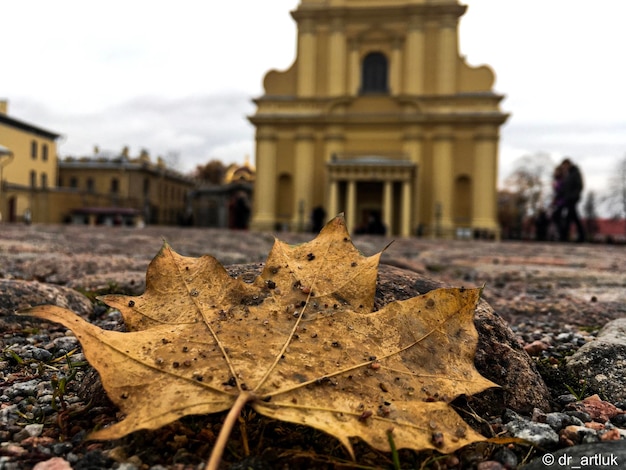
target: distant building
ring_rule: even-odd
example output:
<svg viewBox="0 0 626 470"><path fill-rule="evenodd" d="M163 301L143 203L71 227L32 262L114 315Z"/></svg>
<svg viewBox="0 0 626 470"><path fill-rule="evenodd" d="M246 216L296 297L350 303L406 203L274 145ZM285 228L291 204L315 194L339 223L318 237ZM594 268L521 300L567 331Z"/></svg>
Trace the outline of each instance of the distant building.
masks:
<svg viewBox="0 0 626 470"><path fill-rule="evenodd" d="M249 118L256 128L256 181L252 227L265 231L281 227L302 230L314 207L323 207L329 219L344 210L349 231L363 227L369 217L380 218L389 234L405 236L418 233L444 237L465 236L469 233L497 235L496 194L499 130L508 117L498 106L503 97L493 92L494 74L488 66L470 67L458 50L458 24L467 7L454 0L302 0L292 15L298 26L297 59L287 71L269 71L264 78L264 95L255 100L257 112Z"/></svg>
<svg viewBox="0 0 626 470"><path fill-rule="evenodd" d="M203 227L242 229L248 228L252 209L251 203L253 192L256 172L247 159L243 165L233 164L226 169L223 181L219 184L201 184L190 193L189 204L189 212L192 217L191 221L193 225Z"/></svg>
<svg viewBox="0 0 626 470"><path fill-rule="evenodd" d="M114 220L123 220L127 223L140 217L146 224L184 224L188 216L187 211L187 203L189 192L196 186L193 179L167 167L160 157L153 163L147 151L142 151L138 157L131 158L126 147L119 155L103 154L96 148L93 156L77 158L68 157L59 162L59 178L58 187L80 196L81 204L72 208L67 215L76 223L82 216L85 222L98 222ZM115 214L115 208L125 208L133 211Z"/></svg>
<svg viewBox="0 0 626 470"><path fill-rule="evenodd" d="M41 196L56 187L57 175L57 140L60 134L9 116L8 111L8 101L0 100L0 165L0 214L4 221L13 222L29 218L34 222L50 222L52 217L47 199Z"/></svg>

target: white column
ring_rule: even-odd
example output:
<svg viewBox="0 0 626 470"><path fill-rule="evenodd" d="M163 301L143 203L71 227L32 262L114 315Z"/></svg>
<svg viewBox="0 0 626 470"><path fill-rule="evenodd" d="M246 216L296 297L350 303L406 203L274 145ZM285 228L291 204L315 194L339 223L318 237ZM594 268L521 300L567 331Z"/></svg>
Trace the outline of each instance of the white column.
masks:
<svg viewBox="0 0 626 470"><path fill-rule="evenodd" d="M433 218L431 224L431 233L436 234L437 229L441 231L440 235L447 238L452 237L453 225L452 217L453 163L452 159L453 149L453 137L451 129L445 128L440 130L438 135L435 135L433 157L434 191L434 197ZM436 207L439 211L439 217L437 221L436 217Z"/></svg>
<svg viewBox="0 0 626 470"><path fill-rule="evenodd" d="M457 22L455 17L445 17L442 22L439 33L438 62L438 76L437 81L439 94L452 94L456 93L456 82L458 54L457 33Z"/></svg>
<svg viewBox="0 0 626 470"><path fill-rule="evenodd" d="M314 163L314 135L310 129L302 129L296 133L295 154L295 174L294 183L295 195L292 227L304 228L309 219L312 210L313 196L313 185L315 172Z"/></svg>
<svg viewBox="0 0 626 470"><path fill-rule="evenodd" d="M497 180L497 141L498 139L497 130L487 129L482 129L475 138L475 144L474 163L472 187L473 191L472 212L472 227L478 229L485 229L494 232L498 235L499 229L497 221L497 206L496 202L497 196L496 192Z"/></svg>
<svg viewBox="0 0 626 470"><path fill-rule="evenodd" d="M315 77L316 67L316 38L314 24L311 19L305 19L299 26L298 54L297 59L297 88L298 96L305 97L309 97L314 96L315 92L316 76Z"/></svg>
<svg viewBox="0 0 626 470"><path fill-rule="evenodd" d="M354 229L355 229L357 204L356 203L356 184L357 184L355 180L349 180L347 183L346 211L346 220L347 228L350 234L352 234Z"/></svg>
<svg viewBox="0 0 626 470"><path fill-rule="evenodd" d="M411 234L411 228L412 224L411 217L412 210L411 197L411 183L408 179L402 182L402 202L401 211L402 209L401 220L400 235L404 237L409 237Z"/></svg>
<svg viewBox="0 0 626 470"><path fill-rule="evenodd" d="M338 181L332 179L329 184L328 205L327 219L331 219L338 215Z"/></svg>
<svg viewBox="0 0 626 470"><path fill-rule="evenodd" d="M421 18L414 17L410 19L409 28L406 38L404 54L404 81L403 92L407 94L418 95L424 93L425 63L425 36L423 22Z"/></svg>
<svg viewBox="0 0 626 470"><path fill-rule="evenodd" d="M331 28L330 39L328 43L329 69L328 68L329 96L341 96L345 94L345 87L346 83L345 76L347 66L346 63L346 43L345 34L343 28L343 23L341 19L337 18L332 21Z"/></svg>
<svg viewBox="0 0 626 470"><path fill-rule="evenodd" d="M421 178L423 173L422 162L422 158L423 136L420 128L416 126L411 126L406 131L404 136L403 151L408 156L410 161L415 164L412 185L413 192L412 195L412 211L411 216L412 226L416 227L426 221L422 220L420 206L423 200L427 200L426 195L421 194L422 188L422 183Z"/></svg>
<svg viewBox="0 0 626 470"><path fill-rule="evenodd" d="M254 216L251 224L254 229L261 230L273 230L276 219L276 187L277 183L276 179L276 144L275 137L270 131L258 129L257 134L256 173L254 206Z"/></svg>

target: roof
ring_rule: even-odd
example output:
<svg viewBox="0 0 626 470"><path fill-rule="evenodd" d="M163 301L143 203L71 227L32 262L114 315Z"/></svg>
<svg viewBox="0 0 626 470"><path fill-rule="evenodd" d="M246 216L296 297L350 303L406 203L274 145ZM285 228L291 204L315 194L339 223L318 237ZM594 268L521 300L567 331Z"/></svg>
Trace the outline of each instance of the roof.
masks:
<svg viewBox="0 0 626 470"><path fill-rule="evenodd" d="M4 124L11 127L25 131L38 136L43 137L50 139L55 140L61 136L60 134L56 133L28 123L16 119L8 116L4 114L0 113L0 123Z"/></svg>
<svg viewBox="0 0 626 470"><path fill-rule="evenodd" d="M156 175L162 175L174 180L190 185L194 184L193 178L185 175L175 170L155 164L133 160L121 156L112 159L104 158L95 158L67 159L58 161L58 168L61 170L69 169L82 170L119 170L145 172Z"/></svg>

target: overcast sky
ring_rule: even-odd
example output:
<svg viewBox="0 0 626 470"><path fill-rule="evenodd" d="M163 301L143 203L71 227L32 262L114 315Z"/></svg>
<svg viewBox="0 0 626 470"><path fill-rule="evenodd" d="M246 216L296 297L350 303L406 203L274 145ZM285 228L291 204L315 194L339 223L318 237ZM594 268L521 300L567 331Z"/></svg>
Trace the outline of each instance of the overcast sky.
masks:
<svg viewBox="0 0 626 470"><path fill-rule="evenodd" d="M251 98L262 95L262 78L269 69L287 69L295 58L296 28L288 12L296 8L299 0L233 0L227 1L185 0L176 3L162 0L112 0L92 3L83 0L0 0L1 35L0 46L0 99L9 99L9 115L62 134L59 155L91 155L95 144L104 150L118 151L127 144L134 156L143 147L154 156L161 154L185 173L213 158L242 162L246 153L254 157L254 131L245 116L255 113ZM603 190L618 160L626 155L626 106L623 21L626 16L626 1L610 0L464 0L469 7L460 24L460 49L470 65L488 64L496 71L496 92L506 95L501 108L512 116L502 129L500 151L500 181L511 172L513 160L523 155L549 151L556 163L566 154L581 166L589 189Z"/></svg>

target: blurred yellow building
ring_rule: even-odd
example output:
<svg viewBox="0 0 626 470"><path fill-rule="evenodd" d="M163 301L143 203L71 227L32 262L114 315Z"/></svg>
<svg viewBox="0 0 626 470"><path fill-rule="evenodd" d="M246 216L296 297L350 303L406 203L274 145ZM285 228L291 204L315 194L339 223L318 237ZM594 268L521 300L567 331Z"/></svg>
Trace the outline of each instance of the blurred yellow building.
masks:
<svg viewBox="0 0 626 470"><path fill-rule="evenodd" d="M188 216L187 207L188 194L196 186L193 179L167 167L163 159L159 157L154 163L146 150L142 150L138 156L133 158L129 154L129 150L125 147L120 154L102 153L98 148L94 148L94 155L77 158L69 157L59 161L59 187L80 197L80 204L67 212L74 223L109 223L131 225L140 221L151 224L185 224Z"/></svg>
<svg viewBox="0 0 626 470"><path fill-rule="evenodd" d="M256 176L252 228L267 230L283 227L304 230L314 209L323 208L328 219L345 210L349 230L369 232L369 222L379 219L390 234L405 236L416 234L447 237L464 236L498 236L496 193L499 129L509 116L498 108L503 96L493 92L494 73L488 66L470 67L459 53L458 24L467 7L454 0L302 0L292 15L298 26L297 57L288 71L269 71L264 78L264 95L255 100L257 112L249 118L256 128Z"/></svg>
<svg viewBox="0 0 626 470"><path fill-rule="evenodd" d="M188 196L195 183L193 179L167 167L164 161L158 157L154 163L145 150L136 157L129 156L127 147L120 153L105 154L96 149L92 156L60 160L57 155L57 141L59 134L8 116L8 102L0 99L0 220L7 222L51 223L72 222L77 223L135 225L143 223L172 224L185 223L189 217Z"/></svg>
<svg viewBox="0 0 626 470"><path fill-rule="evenodd" d="M0 213L2 220L9 221L25 220L42 221L49 221L45 212L47 207L41 207L41 194L56 186L57 180L57 147L56 142L60 135L54 132L24 121L13 118L8 115L8 102L0 99Z"/></svg>

